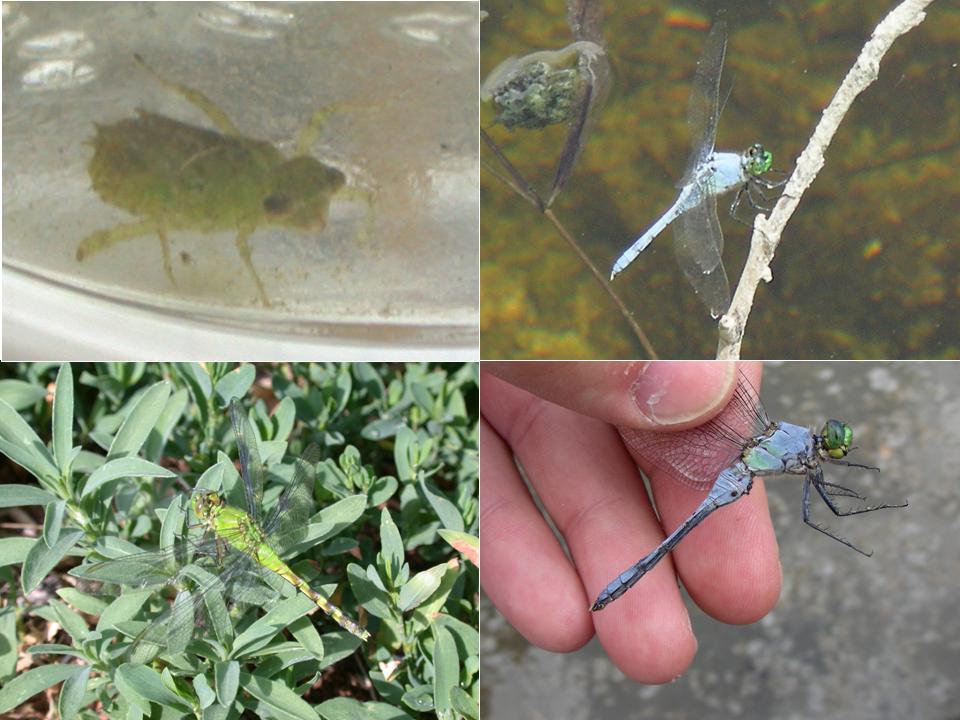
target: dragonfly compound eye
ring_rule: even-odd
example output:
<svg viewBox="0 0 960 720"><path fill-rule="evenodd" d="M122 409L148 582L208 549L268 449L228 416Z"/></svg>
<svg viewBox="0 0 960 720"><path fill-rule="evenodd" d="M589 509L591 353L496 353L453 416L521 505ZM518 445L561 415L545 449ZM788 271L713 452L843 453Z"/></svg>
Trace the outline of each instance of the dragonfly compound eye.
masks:
<svg viewBox="0 0 960 720"><path fill-rule="evenodd" d="M851 427L841 421L833 420L828 420L823 429L822 433L823 443L828 455L832 458L837 459L844 457L849 451L852 444L853 433Z"/></svg>
<svg viewBox="0 0 960 720"><path fill-rule="evenodd" d="M753 144L748 151L749 160L748 167L748 172L754 176L758 176L770 170L773 162L772 153L767 150L760 144Z"/></svg>

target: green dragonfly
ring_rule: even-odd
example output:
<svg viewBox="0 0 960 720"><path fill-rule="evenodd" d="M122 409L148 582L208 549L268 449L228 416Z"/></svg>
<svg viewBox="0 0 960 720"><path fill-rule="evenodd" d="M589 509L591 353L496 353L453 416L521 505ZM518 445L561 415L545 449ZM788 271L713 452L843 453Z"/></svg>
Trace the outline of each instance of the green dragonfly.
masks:
<svg viewBox="0 0 960 720"><path fill-rule="evenodd" d="M70 573L86 581L149 588L182 585L188 579L199 585L193 592L182 590L165 616L152 623L136 637L131 649L134 662L144 661L159 649L182 651L192 636L195 627L203 624L203 606L210 613L224 607L222 598L262 606L272 586L271 580L277 575L303 593L344 629L365 642L371 634L348 617L325 596L314 590L283 561L283 550L294 546L306 535L311 508L313 466L320 454L312 445L296 463L293 480L281 494L274 508L264 518L262 511L264 472L254 432L239 401L233 398L229 410L238 450L246 509L230 506L219 491L195 490L190 504L198 521L193 527L203 528L204 539L197 541L187 540L166 551L137 553L76 568Z"/></svg>

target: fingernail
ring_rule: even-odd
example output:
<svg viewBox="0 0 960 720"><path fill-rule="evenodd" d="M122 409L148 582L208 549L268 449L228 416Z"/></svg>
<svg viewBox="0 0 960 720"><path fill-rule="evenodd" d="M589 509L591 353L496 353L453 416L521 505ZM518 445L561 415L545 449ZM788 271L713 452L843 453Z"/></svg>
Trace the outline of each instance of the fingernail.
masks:
<svg viewBox="0 0 960 720"><path fill-rule="evenodd" d="M736 364L731 362L668 362L652 362L645 365L630 390L635 405L649 426L670 426L692 421L715 409L724 399L726 392L735 381Z"/></svg>

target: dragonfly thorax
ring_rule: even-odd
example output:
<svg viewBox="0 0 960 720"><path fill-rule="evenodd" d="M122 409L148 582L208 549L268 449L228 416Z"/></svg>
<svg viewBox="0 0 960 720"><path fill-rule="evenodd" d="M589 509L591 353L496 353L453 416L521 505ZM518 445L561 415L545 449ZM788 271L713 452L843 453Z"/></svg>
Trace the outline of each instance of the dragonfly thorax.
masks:
<svg viewBox="0 0 960 720"><path fill-rule="evenodd" d="M824 425L820 435L816 437L817 449L821 455L831 459L840 459L846 456L852 447L853 432L851 427L841 421L830 419Z"/></svg>
<svg viewBox="0 0 960 720"><path fill-rule="evenodd" d="M193 501L193 506L195 513L200 520L207 522L213 519L224 506L224 500L217 492L202 492L195 494Z"/></svg>

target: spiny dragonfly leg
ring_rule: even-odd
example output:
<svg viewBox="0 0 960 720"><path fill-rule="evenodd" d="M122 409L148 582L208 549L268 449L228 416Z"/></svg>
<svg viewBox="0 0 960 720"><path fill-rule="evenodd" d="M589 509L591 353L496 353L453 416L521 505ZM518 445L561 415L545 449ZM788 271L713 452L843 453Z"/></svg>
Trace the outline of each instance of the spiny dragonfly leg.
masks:
<svg viewBox="0 0 960 720"><path fill-rule="evenodd" d="M729 213L732 218L738 222L748 227L752 227L752 224L740 219L737 215L738 210L745 192L748 190L748 183L741 186L730 206ZM752 200L749 202L753 205Z"/></svg>
<svg viewBox="0 0 960 720"><path fill-rule="evenodd" d="M824 481L821 468L806 476L803 487L803 519L806 524L864 555L869 557L873 552L865 552L848 541L832 533L828 529L818 525L810 519L809 500L809 486L812 484L821 498L831 511L838 517L843 517L881 510L906 507L909 503L899 504L884 504L846 510L840 509L833 500L834 496L854 497L862 500L866 498L847 488ZM868 469L876 469L866 466L862 466Z"/></svg>
<svg viewBox="0 0 960 720"><path fill-rule="evenodd" d="M837 464L849 467L857 468L876 471L879 473L880 469L877 467L862 464L854 463L848 461L842 460L831 460L831 464ZM850 449L851 451L856 449L855 447Z"/></svg>
<svg viewBox="0 0 960 720"><path fill-rule="evenodd" d="M754 183L748 185L747 193L752 207L759 207L765 211L769 210L770 204L776 198L767 195L763 187Z"/></svg>
<svg viewBox="0 0 960 720"><path fill-rule="evenodd" d="M802 493L802 515L804 523L810 527L845 545L867 557L872 556L872 552L866 552L857 547L845 539L832 533L829 529L814 522L810 517L809 490L811 483L815 487L818 493L824 501L836 515L840 516L841 512L822 488L815 478L808 474L804 479ZM820 475L822 479L822 472Z"/></svg>
<svg viewBox="0 0 960 720"><path fill-rule="evenodd" d="M866 501L866 497L849 488L825 481L821 484L826 492L832 496L850 497L865 501Z"/></svg>
<svg viewBox="0 0 960 720"><path fill-rule="evenodd" d="M752 179L755 184L769 190L772 189L776 189L784 186L789 178L789 175L780 171L772 171L772 170L767 173L775 172L783 176L782 179L774 180L769 179L771 178L754 176Z"/></svg>

